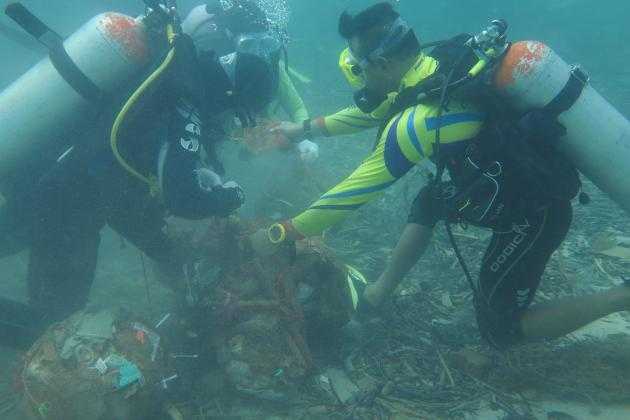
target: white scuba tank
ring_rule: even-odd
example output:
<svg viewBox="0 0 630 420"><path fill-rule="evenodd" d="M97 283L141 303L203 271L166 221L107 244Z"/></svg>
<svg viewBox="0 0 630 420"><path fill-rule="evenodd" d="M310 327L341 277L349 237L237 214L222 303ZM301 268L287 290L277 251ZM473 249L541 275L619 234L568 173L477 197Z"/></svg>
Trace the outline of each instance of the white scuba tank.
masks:
<svg viewBox="0 0 630 420"><path fill-rule="evenodd" d="M586 84L577 101L566 111L560 114L559 120L567 129L567 135L560 139L560 148L582 173L623 208L630 213L630 132L630 122L600 95L590 84ZM512 45L503 60L495 75L494 83L496 88L509 99L511 104L522 110L542 107L551 102L566 85L571 73L572 68L550 48L542 43L534 41L522 41Z"/></svg>
<svg viewBox="0 0 630 420"><path fill-rule="evenodd" d="M66 134L80 129L88 122L86 117L96 106L74 89L55 68L50 57L46 57L0 93L0 180L19 168L24 159L59 149L68 139ZM78 69L105 94L111 94L136 75L150 62L150 54L146 32L141 21L118 13L105 13L92 18L64 42L65 50Z"/></svg>

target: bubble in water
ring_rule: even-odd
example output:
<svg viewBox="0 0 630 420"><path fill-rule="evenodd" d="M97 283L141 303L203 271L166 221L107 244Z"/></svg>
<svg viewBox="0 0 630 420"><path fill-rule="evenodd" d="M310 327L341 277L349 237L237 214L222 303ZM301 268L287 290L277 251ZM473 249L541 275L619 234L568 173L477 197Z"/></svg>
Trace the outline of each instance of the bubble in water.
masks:
<svg viewBox="0 0 630 420"><path fill-rule="evenodd" d="M287 37L288 24L290 16L290 10L286 0L256 0L257 4L265 13L270 24L272 30L276 31L283 39L284 42L288 41Z"/></svg>
<svg viewBox="0 0 630 420"><path fill-rule="evenodd" d="M240 9L251 10L247 5L255 5L264 13L266 22L271 31L275 32L284 43L288 43L288 24L290 16L290 10L286 0L246 0L242 1L238 0L217 0L221 7L226 11L236 8Z"/></svg>
<svg viewBox="0 0 630 420"><path fill-rule="evenodd" d="M233 1L229 0L220 0L219 2L222 8L225 10L231 9L234 5Z"/></svg>

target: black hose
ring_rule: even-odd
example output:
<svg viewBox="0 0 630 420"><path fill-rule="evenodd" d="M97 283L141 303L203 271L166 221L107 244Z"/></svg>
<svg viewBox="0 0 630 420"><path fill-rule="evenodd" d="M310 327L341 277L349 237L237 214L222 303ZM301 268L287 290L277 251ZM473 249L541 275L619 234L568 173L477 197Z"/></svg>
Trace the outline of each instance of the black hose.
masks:
<svg viewBox="0 0 630 420"><path fill-rule="evenodd" d="M455 238L452 232L451 226L448 220L445 224L446 230L453 249L460 265L472 290L475 295L477 294L477 288L476 288L471 274L458 246Z"/></svg>
<svg viewBox="0 0 630 420"><path fill-rule="evenodd" d="M441 138L440 137L440 120L447 101L447 96L449 89L454 87L466 79L461 79L451 84L452 79L456 70L464 59L467 53L463 53L456 62L445 79L441 89L439 106L437 116L437 126L435 135L434 152L437 168L436 175L432 182L434 186L434 193L440 194L443 174L446 166L446 162L440 155ZM471 274L455 240L448 218L445 222L445 226L450 241L459 263L473 292L477 294ZM441 197L434 197L434 199L441 199Z"/></svg>

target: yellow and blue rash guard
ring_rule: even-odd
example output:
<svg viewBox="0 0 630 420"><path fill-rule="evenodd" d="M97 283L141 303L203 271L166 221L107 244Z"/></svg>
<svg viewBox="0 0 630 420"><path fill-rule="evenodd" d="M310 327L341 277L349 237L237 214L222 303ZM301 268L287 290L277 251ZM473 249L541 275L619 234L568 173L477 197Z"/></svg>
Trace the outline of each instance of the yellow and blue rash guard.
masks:
<svg viewBox="0 0 630 420"><path fill-rule="evenodd" d="M265 116L272 119L277 113L281 107L287 114L292 122L301 123L309 118L309 114L302 99L294 85L292 80L286 70L284 62L279 62L279 83L275 98L265 111Z"/></svg>
<svg viewBox="0 0 630 420"><path fill-rule="evenodd" d="M440 127L440 137L441 153L449 154L466 146L468 142L477 136L483 124L484 116L479 110L469 104L455 101L450 101L448 107L438 119L439 104L436 99L409 108L394 116L386 125L373 152L351 175L324 195L301 214L292 219L291 223L298 233L306 237L319 235L327 228L339 222L363 205L381 196L385 190L403 176L417 163L432 156L436 130Z"/></svg>
<svg viewBox="0 0 630 420"><path fill-rule="evenodd" d="M483 123L483 115L475 109L464 104L451 102L448 110L438 119L438 106L434 104L421 104L408 109L394 117L387 125L375 149L351 175L324 195L306 210L292 220L292 224L302 236L317 236L329 227L339 222L363 205L381 196L388 187L392 185L423 159L432 157L436 128L440 126L440 142L443 154L455 148L465 147L468 142L477 136Z"/></svg>
<svg viewBox="0 0 630 420"><path fill-rule="evenodd" d="M326 136L334 136L354 134L365 130L380 126L384 120L362 112L357 106L351 106L334 114L316 119L315 122Z"/></svg>
<svg viewBox="0 0 630 420"><path fill-rule="evenodd" d="M388 110L396 96L395 94L390 94L389 98L380 106L370 114L365 113L355 106L348 107L332 115L318 118L314 121L326 136L333 136L353 134L382 125L385 121L386 115ZM410 71L406 74L401 83L400 90L415 85L436 71L438 64L436 60L431 57L420 54Z"/></svg>

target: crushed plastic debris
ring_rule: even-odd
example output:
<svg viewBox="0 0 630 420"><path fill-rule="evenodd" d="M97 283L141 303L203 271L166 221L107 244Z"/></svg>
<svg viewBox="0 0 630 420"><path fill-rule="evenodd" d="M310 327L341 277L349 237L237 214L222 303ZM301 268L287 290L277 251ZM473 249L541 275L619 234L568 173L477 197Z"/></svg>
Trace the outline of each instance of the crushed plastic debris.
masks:
<svg viewBox="0 0 630 420"><path fill-rule="evenodd" d="M136 332L136 336L138 340L143 344L145 344L145 337L148 337L149 342L151 346L151 361L155 361L159 347L160 343L160 336L154 332L150 330L145 326L141 323L135 322L133 324L133 328Z"/></svg>
<svg viewBox="0 0 630 420"><path fill-rule="evenodd" d="M150 418L150 409L155 390L144 386L145 382L154 383L160 380L163 371L171 369L166 352L154 352L152 347L146 348L153 342L160 343L157 335L146 328L141 322L130 319L129 314L79 312L65 320L52 326L36 342L24 357L24 365L19 375L19 386L23 391L27 415L50 420L98 420L104 418L105 413L117 412L133 413L131 418L138 419ZM142 344L136 336L141 330L146 341Z"/></svg>
<svg viewBox="0 0 630 420"><path fill-rule="evenodd" d="M157 329L161 326L170 318L171 314L170 313L166 313L163 318L155 325L155 329Z"/></svg>
<svg viewBox="0 0 630 420"><path fill-rule="evenodd" d="M116 388L120 390L136 382L143 386L144 381L142 374L137 366L131 362L125 360L122 365L118 366L118 382Z"/></svg>
<svg viewBox="0 0 630 420"><path fill-rule="evenodd" d="M168 383L178 378L179 376L177 373L166 378L164 378L158 382L158 386L159 384L163 389L167 389L168 387Z"/></svg>
<svg viewBox="0 0 630 420"><path fill-rule="evenodd" d="M96 370L102 375L106 373L108 369L107 362L101 358L99 358L96 362L92 368Z"/></svg>

